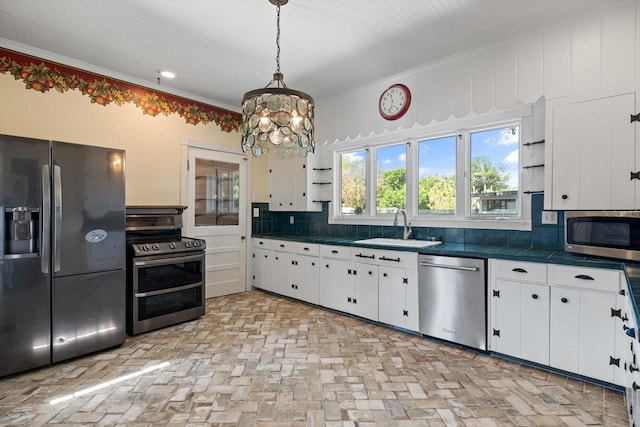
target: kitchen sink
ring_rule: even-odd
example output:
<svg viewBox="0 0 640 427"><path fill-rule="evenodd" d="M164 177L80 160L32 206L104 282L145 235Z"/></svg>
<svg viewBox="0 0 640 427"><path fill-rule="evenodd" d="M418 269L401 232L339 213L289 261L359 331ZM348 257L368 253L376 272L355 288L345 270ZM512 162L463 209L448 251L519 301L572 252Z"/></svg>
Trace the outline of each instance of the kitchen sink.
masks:
<svg viewBox="0 0 640 427"><path fill-rule="evenodd" d="M381 246L404 247L416 247L420 248L433 246L441 244L441 241L421 240L410 239L406 240L402 239L386 238L370 238L372 239L367 239L355 241L354 243L376 245Z"/></svg>

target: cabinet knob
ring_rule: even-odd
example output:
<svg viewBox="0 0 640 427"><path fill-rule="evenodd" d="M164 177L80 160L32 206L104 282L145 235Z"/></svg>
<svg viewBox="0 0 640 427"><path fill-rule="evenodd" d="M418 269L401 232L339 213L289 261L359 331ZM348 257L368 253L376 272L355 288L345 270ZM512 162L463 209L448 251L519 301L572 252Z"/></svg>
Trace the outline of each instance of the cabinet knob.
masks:
<svg viewBox="0 0 640 427"><path fill-rule="evenodd" d="M564 303L568 303L568 299L564 297L562 299L561 297L561 302Z"/></svg>
<svg viewBox="0 0 640 427"><path fill-rule="evenodd" d="M387 273L383 273L383 277L387 277Z"/></svg>
<svg viewBox="0 0 640 427"><path fill-rule="evenodd" d="M538 299L538 295L536 294L532 294L532 298L534 299Z"/></svg>
<svg viewBox="0 0 640 427"><path fill-rule="evenodd" d="M564 194L560 197L564 200L567 200L568 199L568 195Z"/></svg>

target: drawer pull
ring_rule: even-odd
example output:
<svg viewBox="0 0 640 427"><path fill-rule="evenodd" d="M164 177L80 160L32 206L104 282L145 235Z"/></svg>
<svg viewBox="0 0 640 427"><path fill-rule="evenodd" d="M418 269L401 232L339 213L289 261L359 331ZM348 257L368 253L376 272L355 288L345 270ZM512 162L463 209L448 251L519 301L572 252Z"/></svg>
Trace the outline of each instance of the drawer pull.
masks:
<svg viewBox="0 0 640 427"><path fill-rule="evenodd" d="M361 253L357 254L355 256L360 258L375 259L375 255L369 255L371 256L365 255L364 255Z"/></svg>
<svg viewBox="0 0 640 427"><path fill-rule="evenodd" d="M575 276L576 279L587 280L593 281L594 279L593 277L586 275L580 274Z"/></svg>
<svg viewBox="0 0 640 427"><path fill-rule="evenodd" d="M528 273L527 270L526 270L522 268L516 268L512 269L513 272L522 273Z"/></svg>
<svg viewBox="0 0 640 427"><path fill-rule="evenodd" d="M307 247L304 247L303 249L304 251L308 251L311 250Z"/></svg>
<svg viewBox="0 0 640 427"><path fill-rule="evenodd" d="M383 261L388 261L401 262L400 257L396 258L388 258L384 256L378 258Z"/></svg>
<svg viewBox="0 0 640 427"><path fill-rule="evenodd" d="M340 252L336 250L332 250L331 253L336 254L338 254Z"/></svg>
<svg viewBox="0 0 640 427"><path fill-rule="evenodd" d="M532 298L534 299L538 299L538 295L536 294L532 294Z"/></svg>
<svg viewBox="0 0 640 427"><path fill-rule="evenodd" d="M569 300L567 298L563 297L562 299L561 297L561 302L564 303L568 303Z"/></svg>
<svg viewBox="0 0 640 427"><path fill-rule="evenodd" d="M260 240L259 245L263 245L265 243L261 241Z"/></svg>

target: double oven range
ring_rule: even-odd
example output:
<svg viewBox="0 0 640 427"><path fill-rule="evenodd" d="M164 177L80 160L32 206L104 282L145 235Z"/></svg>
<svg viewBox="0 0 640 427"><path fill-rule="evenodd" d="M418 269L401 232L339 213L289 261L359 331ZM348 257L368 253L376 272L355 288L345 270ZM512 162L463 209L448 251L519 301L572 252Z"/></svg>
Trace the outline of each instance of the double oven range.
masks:
<svg viewBox="0 0 640 427"><path fill-rule="evenodd" d="M126 206L127 270L127 334L134 335L197 318L205 314L205 240L182 236L182 213L186 206Z"/></svg>

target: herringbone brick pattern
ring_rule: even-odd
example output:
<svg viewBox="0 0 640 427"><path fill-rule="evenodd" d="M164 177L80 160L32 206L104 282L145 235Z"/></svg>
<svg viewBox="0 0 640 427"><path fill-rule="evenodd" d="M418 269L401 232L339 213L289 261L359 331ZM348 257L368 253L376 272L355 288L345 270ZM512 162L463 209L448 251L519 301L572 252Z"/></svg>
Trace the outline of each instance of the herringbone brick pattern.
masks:
<svg viewBox="0 0 640 427"><path fill-rule="evenodd" d="M466 349L413 335L258 291L207 300L207 315L200 319L131 338L121 347L0 380L0 425L42 425L213 426L539 426L628 425L624 396L620 393ZM130 378L60 403L50 404L51 400L122 377L162 362L169 362L169 366Z"/></svg>

